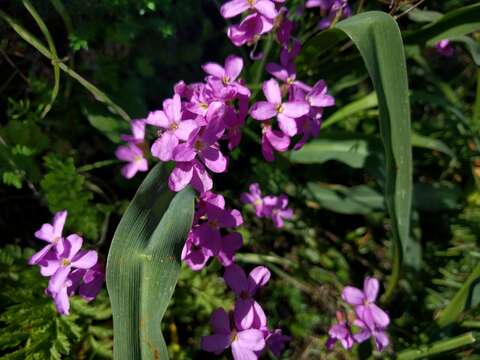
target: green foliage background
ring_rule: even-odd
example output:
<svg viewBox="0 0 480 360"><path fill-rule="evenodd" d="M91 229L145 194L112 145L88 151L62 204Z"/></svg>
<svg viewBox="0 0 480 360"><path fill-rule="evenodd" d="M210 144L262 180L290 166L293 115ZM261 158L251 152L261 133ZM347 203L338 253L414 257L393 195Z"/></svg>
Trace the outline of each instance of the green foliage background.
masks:
<svg viewBox="0 0 480 360"><path fill-rule="evenodd" d="M373 275L385 282L391 272L391 236L382 195L386 176L377 120L378 111L372 87L359 53L345 42L331 49L323 47L313 39L308 42L297 65L301 79L310 84L323 77L338 104L325 112L320 138L301 152L280 156L273 165L263 162L256 139L245 133L240 149L233 152L229 172L215 177L217 190L225 194L232 206L242 208L239 197L251 182L258 181L266 193L288 193L296 218L280 231L243 207L245 248L237 260L245 265L266 264L273 272L271 283L259 295L272 326L281 328L293 338L284 355L284 359L363 359L372 356L371 344L360 345L353 353L325 351L326 333L338 307L340 290L346 283L360 286L365 274ZM66 208L69 212L68 231L82 233L91 248L96 248L105 258L115 229L143 176L128 182L121 178L113 153L119 142L119 134L128 130L128 124L66 74L61 73L59 93L46 117L42 115L51 102L54 80L52 64L18 36L5 22L0 21L0 174L0 227L2 238L0 256L0 359L81 359L112 358L112 322L106 290L90 305L74 297L70 317L57 316L51 301L42 294L46 283L36 268L27 267L26 258L40 245L31 235L43 223L50 220L51 213ZM469 299L448 326L439 326L437 320L478 265L480 256L480 154L480 109L478 55L478 32L454 41L455 56L448 58L437 55L430 44L416 43L414 32L452 11L476 1L429 1L397 20L405 36L412 113L414 174L414 201L411 238L417 246L388 309L393 321L390 331L392 345L387 356L466 334L473 334L474 342L443 353L438 358L473 358L478 356L475 331L480 327L477 282L467 283ZM200 65L207 61L221 62L231 51L248 58L247 50L234 48L225 36L226 23L218 14L218 1L160 0L38 1L33 2L53 38L60 59L104 92L133 118L144 117L148 111L158 108L177 80L198 81L203 77ZM215 263L197 274L183 267L177 288L163 324L172 359L205 358L199 347L200 337L209 333L208 320L212 310L220 306L231 308L234 299L224 286L219 266ZM40 39L44 38L30 15L18 1L4 1L2 9ZM299 29L302 40L310 39L319 15L313 11L306 14ZM350 1L353 9L389 11L388 5L380 1ZM258 65L245 75L251 86ZM259 133L258 125L250 121L247 128ZM397 14L409 8L409 2L402 3ZM303 1L290 1L292 8Z"/></svg>

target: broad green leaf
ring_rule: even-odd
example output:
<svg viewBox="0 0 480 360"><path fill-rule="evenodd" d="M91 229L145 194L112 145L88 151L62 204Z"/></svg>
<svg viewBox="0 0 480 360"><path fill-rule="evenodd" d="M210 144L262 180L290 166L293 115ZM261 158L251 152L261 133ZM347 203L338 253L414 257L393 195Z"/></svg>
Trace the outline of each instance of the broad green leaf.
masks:
<svg viewBox="0 0 480 360"><path fill-rule="evenodd" d="M107 262L107 286L112 306L114 329L114 358L118 360L126 359L168 359L168 352L161 331L161 321L174 291L180 269L180 254L193 220L194 204L194 193L190 188L176 194L169 191L167 187L168 172L158 163L150 172L140 187L117 227L110 249Z"/></svg>
<svg viewBox="0 0 480 360"><path fill-rule="evenodd" d="M336 185L317 183L307 183L307 189L313 199L317 201L322 207L335 212L345 214L368 214L376 210L384 210L384 198L381 193L365 185L361 185L352 187L348 187L340 185Z"/></svg>
<svg viewBox="0 0 480 360"><path fill-rule="evenodd" d="M392 276L386 289L385 300L389 300L398 284L404 253L408 255L410 239L410 219L412 188L412 158L410 140L410 107L405 55L400 31L395 20L386 13L373 11L359 14L338 23L336 28L345 33L353 42L361 54L376 91L379 105L381 138L384 144L386 163L386 176L385 199L387 209L391 219L393 240L394 238Z"/></svg>
<svg viewBox="0 0 480 360"><path fill-rule="evenodd" d="M435 11L416 8L411 11L407 15L409 19L415 22L424 23L429 23L440 19L443 15L442 13Z"/></svg>
<svg viewBox="0 0 480 360"><path fill-rule="evenodd" d="M445 309L440 312L436 320L437 324L441 327L449 325L457 320L463 312L469 310L472 304L473 295L475 294L474 302L478 301L476 289L480 280L480 264L478 264L466 280L460 289L449 303Z"/></svg>
<svg viewBox="0 0 480 360"><path fill-rule="evenodd" d="M418 30L410 31L404 33L404 39L406 44L421 44L426 43L432 45L441 40L464 35L476 31L480 29L480 4L475 4L459 8L458 8L446 14L437 21L426 26Z"/></svg>
<svg viewBox="0 0 480 360"><path fill-rule="evenodd" d="M445 154L450 156L451 158L455 159L456 157L452 150L445 143L440 140L433 138L424 136L417 133L412 133L411 138L411 143L413 147L423 148L437 151Z"/></svg>
<svg viewBox="0 0 480 360"><path fill-rule="evenodd" d="M355 133L325 132L320 134L319 138L306 144L303 148L298 151L292 151L290 155L290 160L295 163L308 164L323 163L327 161L334 160L339 161L353 168L362 168L366 166L369 161L377 164L379 163L383 164L383 154L381 154L382 146L381 142L374 138Z"/></svg>
<svg viewBox="0 0 480 360"><path fill-rule="evenodd" d="M105 111L100 110L95 107L84 108L83 112L92 126L104 134L110 140L115 143L120 143L120 133L128 133L128 124L119 117L115 117Z"/></svg>

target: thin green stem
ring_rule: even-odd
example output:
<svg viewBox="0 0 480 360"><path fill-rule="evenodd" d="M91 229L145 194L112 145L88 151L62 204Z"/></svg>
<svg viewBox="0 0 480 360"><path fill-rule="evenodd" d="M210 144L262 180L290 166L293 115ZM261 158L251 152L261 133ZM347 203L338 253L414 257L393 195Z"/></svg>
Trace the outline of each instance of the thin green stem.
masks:
<svg viewBox="0 0 480 360"><path fill-rule="evenodd" d="M42 112L41 117L44 118L48 113L51 109L59 92L60 84L60 69L58 65L58 56L53 39L46 25L34 7L29 0L22 0L23 4L35 21L40 29L48 44L49 50L51 54L52 64L54 72L54 85L51 96L50 102L47 104Z"/></svg>
<svg viewBox="0 0 480 360"><path fill-rule="evenodd" d="M264 49L263 50L263 56L256 71L253 83L257 85L256 89L253 94L254 99L261 87L260 85L264 71L265 66L272 48L274 39L272 33L270 33L267 37Z"/></svg>
<svg viewBox="0 0 480 360"><path fill-rule="evenodd" d="M400 238L395 236L393 241L392 258L393 261L392 266L392 272L388 280L385 293L382 298L382 303L387 304L391 301L393 295L398 285L401 275L403 259L402 253L402 246Z"/></svg>
<svg viewBox="0 0 480 360"><path fill-rule="evenodd" d="M90 92L98 101L106 104L114 112L121 116L126 121L130 121L130 117L121 107L116 104L103 92L69 67L66 64L56 61L60 69L76 80ZM18 35L35 48L43 55L53 61L55 61L50 51L34 36L29 32L14 19L4 12L5 11L0 10L0 18L2 18L16 31Z"/></svg>
<svg viewBox="0 0 480 360"><path fill-rule="evenodd" d="M478 133L480 129L480 68L478 69L477 70L477 81L476 96L473 110L472 127L473 127L475 132L478 134Z"/></svg>
<svg viewBox="0 0 480 360"><path fill-rule="evenodd" d="M78 172L88 172L92 170L108 166L115 165L121 163L121 161L116 159L111 159L109 160L105 160L96 162L91 164L87 164L79 167L77 169Z"/></svg>

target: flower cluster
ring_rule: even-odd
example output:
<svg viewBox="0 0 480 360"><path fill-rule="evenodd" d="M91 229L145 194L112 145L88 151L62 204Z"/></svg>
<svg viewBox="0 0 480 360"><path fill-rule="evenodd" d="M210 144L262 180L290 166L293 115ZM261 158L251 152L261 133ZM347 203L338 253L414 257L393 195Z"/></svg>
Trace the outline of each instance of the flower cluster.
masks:
<svg viewBox="0 0 480 360"><path fill-rule="evenodd" d="M224 229L238 227L244 222L239 211L235 209L231 210L225 209L225 201L222 195L214 194L212 191L201 194L197 203L194 224L188 235L187 239L182 252L182 259L192 270L197 271L203 269L210 258L216 257L223 266L230 266L234 260L235 253L243 244L242 236L237 232L226 234Z"/></svg>
<svg viewBox="0 0 480 360"><path fill-rule="evenodd" d="M305 8L319 8L322 18L318 25L319 29L325 29L331 26L337 21L343 18L351 16L351 10L348 4L348 0L307 0L305 4Z"/></svg>
<svg viewBox="0 0 480 360"><path fill-rule="evenodd" d="M225 268L224 278L225 282L236 293L236 300L234 311L228 315L221 307L213 312L210 323L215 334L202 337L201 346L203 350L219 354L231 346L234 360L249 359L257 359L266 347L276 356L279 356L283 350L285 341L289 341L289 337L283 335L280 329L271 331L267 326L266 316L260 304L254 300L254 296L258 289L266 284L270 278L270 272L265 266L259 266L254 268L247 277L244 271L236 263Z"/></svg>
<svg viewBox="0 0 480 360"><path fill-rule="evenodd" d="M72 234L66 237L62 236L63 229L67 216L67 211L62 211L55 214L52 224L46 223L39 230L35 232L35 237L48 243L47 245L29 259L29 265L39 265L41 274L46 277L50 277L46 294L53 298L55 304L58 312L63 315L68 315L70 307L69 298L78 292L81 297L87 301L93 300L101 289L105 277L102 266L98 262L98 255L96 251L91 250L89 251L81 250L83 240L78 234Z"/></svg>
<svg viewBox="0 0 480 360"><path fill-rule="evenodd" d="M212 192L214 186L211 174L227 172L228 158L225 149L232 150L240 144L242 128L248 115L262 123L262 153L266 160L273 161L275 151L287 151L293 138L298 139L292 149L300 149L307 140L318 135L323 108L334 105L334 98L328 94L325 82L320 80L312 87L296 79L295 59L300 52L300 42L292 37L295 24L288 19L288 11L282 5L286 0L231 0L220 7L223 18L232 18L247 12L241 23L228 27L228 37L237 46L256 44L263 34L274 31L281 50L279 64L269 63L265 69L275 78L264 82L263 89L267 100L250 105L251 91L240 77L244 67L243 59L234 55L227 56L223 65L211 62L201 66L207 75L202 82L187 84L182 81L175 84L172 98L164 100L161 109L150 112L145 120L137 120L132 123L132 134L121 137L128 144L117 149L117 158L128 162L121 171L126 178L131 178L137 171L147 171L148 165L145 156L145 125L155 127L157 136L150 148L151 155L163 162L174 161L174 167L169 177L168 186L175 193L190 185L198 192L194 221L181 255L182 260L195 272L202 269L215 257L225 269L224 280L237 296L235 307L229 316L222 308L212 314L212 326L215 334L202 339L202 349L219 354L231 345L234 359L256 359L266 347L277 357L288 339L279 329L269 330L265 313L254 299L255 292L269 281L270 273L266 267L258 266L248 276L235 262L235 254L243 244L242 236L233 229L241 225L243 220L239 210L226 208L224 196ZM286 195L262 197L258 184L252 184L249 193L242 194L242 202L254 204L258 216L271 218L277 228L283 227L285 220L293 217Z"/></svg>
<svg viewBox="0 0 480 360"><path fill-rule="evenodd" d="M174 160L176 165L169 178L169 186L172 191L179 191L189 184L201 194L212 189L213 183L209 172L220 173L227 171L228 158L220 151L219 139L224 139L228 141L229 149L233 149L239 144L241 137L240 128L244 123L247 111L250 92L238 78L243 68L243 60L236 56L228 56L223 67L215 63L207 63L202 67L207 74L204 82L187 85L182 81L175 85L173 98L163 101L163 109L151 112L145 121L158 129L158 137L151 147L152 155L163 161Z"/></svg>
<svg viewBox="0 0 480 360"><path fill-rule="evenodd" d="M299 139L293 147L297 151L311 138L318 136L321 124L323 109L335 105L334 98L326 92L328 91L325 81L320 80L312 87L297 79L295 60L301 51L301 45L299 40L294 38L292 33L296 25L288 19L288 13L285 12L277 32L277 39L281 46L279 63L267 63L266 70L273 78L264 82L262 88L266 101L258 101L251 107L250 112L251 117L262 123L262 154L267 161L274 161L274 151L284 152L289 149L292 138L298 135Z"/></svg>
<svg viewBox="0 0 480 360"><path fill-rule="evenodd" d="M121 173L125 178L130 179L134 177L139 172L144 172L148 170L148 162L145 156L144 148L145 134L145 120L133 120L131 123L131 128L132 134L124 135L120 136L122 140L126 141L126 145L122 145L118 147L115 154L118 159L128 163L122 167Z"/></svg>
<svg viewBox="0 0 480 360"><path fill-rule="evenodd" d="M379 282L376 278L367 277L364 281L363 290L349 286L345 287L342 293L342 299L349 305L353 307L354 311L348 320L343 312L337 312L337 324L332 325L329 331L329 337L327 341L327 347L330 351L338 340L345 349L349 349L356 343L361 343L370 338L374 339L377 350L382 351L388 346L389 340L386 333L386 329L390 322L389 316L379 307L375 303L378 295L379 287Z"/></svg>
<svg viewBox="0 0 480 360"><path fill-rule="evenodd" d="M249 192L243 193L241 195L241 201L246 204L254 205L256 214L260 218L264 217L271 218L277 228L282 228L284 225L284 219L293 219L293 210L288 207L288 197L283 194L279 196L268 195L263 197L260 187L258 183L254 183L249 186Z"/></svg>
<svg viewBox="0 0 480 360"><path fill-rule="evenodd" d="M240 23L228 27L227 34L232 43L236 46L251 45L257 42L262 35L270 32L274 27L278 16L284 11L279 8L286 0L230 0L222 6L220 11L222 16L226 19L232 18L242 14L248 12L248 15L244 17Z"/></svg>

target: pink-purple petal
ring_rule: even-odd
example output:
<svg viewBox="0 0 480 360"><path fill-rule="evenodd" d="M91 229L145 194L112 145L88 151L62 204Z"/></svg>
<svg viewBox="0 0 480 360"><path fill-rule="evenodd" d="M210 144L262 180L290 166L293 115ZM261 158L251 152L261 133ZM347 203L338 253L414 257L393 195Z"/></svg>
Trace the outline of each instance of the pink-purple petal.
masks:
<svg viewBox="0 0 480 360"><path fill-rule="evenodd" d="M298 118L309 113L310 107L308 103L304 101L293 101L291 102L287 102L282 105L283 110L283 114L291 118Z"/></svg>
<svg viewBox="0 0 480 360"><path fill-rule="evenodd" d="M239 296L245 291L247 291L248 287L247 278L245 273L243 269L239 266L235 264L233 264L226 268L224 275L224 279L227 285Z"/></svg>
<svg viewBox="0 0 480 360"><path fill-rule="evenodd" d="M281 113L277 115L278 123L279 126L283 133L290 137L292 137L297 134L297 125L295 120Z"/></svg>
<svg viewBox="0 0 480 360"><path fill-rule="evenodd" d="M203 336L201 339L201 348L205 351L214 353L218 355L222 353L226 349L231 345L231 339L230 334L213 334L215 335Z"/></svg>
<svg viewBox="0 0 480 360"><path fill-rule="evenodd" d="M216 173L221 173L226 171L227 165L227 160L225 156L217 149L213 147L210 147L204 150L203 150L200 156L203 161L208 168L212 171Z"/></svg>
<svg viewBox="0 0 480 360"><path fill-rule="evenodd" d="M234 81L240 74L243 68L243 59L240 57L232 55L231 55L226 58L225 63L225 75L232 81Z"/></svg>
<svg viewBox="0 0 480 360"><path fill-rule="evenodd" d="M261 121L270 119L277 115L277 109L275 105L269 102L263 101L259 101L254 104L250 110L250 113L252 117L256 120L260 120Z"/></svg>
<svg viewBox="0 0 480 360"><path fill-rule="evenodd" d="M378 295L379 288L379 284L378 280L372 277L366 277L364 281L363 290L364 293L366 298L369 302L374 302L376 299Z"/></svg>
<svg viewBox="0 0 480 360"><path fill-rule="evenodd" d="M281 94L280 88L278 83L275 79L271 79L269 80L264 82L262 87L263 89L264 94L268 101L270 103L278 106L278 105L282 103Z"/></svg>
<svg viewBox="0 0 480 360"><path fill-rule="evenodd" d="M188 162L185 163L179 162L174 169L170 175L168 183L171 190L177 192L181 190L187 186L190 182L192 178L193 174L193 167L192 163Z"/></svg>
<svg viewBox="0 0 480 360"><path fill-rule="evenodd" d="M155 141L151 148L152 155L158 158L162 161L170 161L172 158L174 150L179 143L178 139L174 134L168 131L163 133L161 137ZM178 161L188 161L190 160L184 160Z"/></svg>
<svg viewBox="0 0 480 360"><path fill-rule="evenodd" d="M343 289L342 295L342 299L346 302L351 305L361 305L365 301L365 297L363 292L357 288L350 286L348 286Z"/></svg>
<svg viewBox="0 0 480 360"><path fill-rule="evenodd" d="M240 14L249 9L250 6L247 0L231 0L226 3L221 7L220 12L223 17L227 19L230 18L234 17Z"/></svg>

